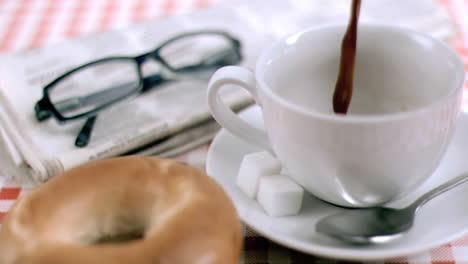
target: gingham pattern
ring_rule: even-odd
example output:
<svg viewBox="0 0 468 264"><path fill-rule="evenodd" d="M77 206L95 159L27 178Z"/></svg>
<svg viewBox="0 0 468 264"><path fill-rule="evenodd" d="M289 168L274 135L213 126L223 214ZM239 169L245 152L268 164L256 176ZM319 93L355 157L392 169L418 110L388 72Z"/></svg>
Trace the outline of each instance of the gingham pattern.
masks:
<svg viewBox="0 0 468 264"><path fill-rule="evenodd" d="M91 33L120 28L152 18L184 13L195 8L202 8L216 3L236 0L0 0L0 53L9 52L32 48ZM288 264L311 263L352 263L349 262L322 258L308 255L282 247L260 236L248 228L245 228L245 244L240 263L251 264ZM468 263L468 235L460 239L417 255L379 261L378 263ZM446 6L460 30L458 38L452 44L468 64L468 0L438 0L441 4ZM6 180L0 166L0 223L11 206L20 195L28 191L29 187L13 181ZM209 146L207 145L176 158L203 170L207 151ZM468 110L468 96L464 102L464 107Z"/></svg>

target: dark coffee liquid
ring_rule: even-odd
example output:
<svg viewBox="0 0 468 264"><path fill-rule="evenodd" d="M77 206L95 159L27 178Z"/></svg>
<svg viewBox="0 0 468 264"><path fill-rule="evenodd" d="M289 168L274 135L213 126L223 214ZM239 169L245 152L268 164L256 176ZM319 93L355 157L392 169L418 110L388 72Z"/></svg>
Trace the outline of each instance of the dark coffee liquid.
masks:
<svg viewBox="0 0 468 264"><path fill-rule="evenodd" d="M359 15L361 0L353 0L352 5L351 15L347 29L342 41L340 63L338 76L333 97L333 109L335 113L346 114L348 110L352 95L353 87L353 82L355 63L356 50L357 30Z"/></svg>

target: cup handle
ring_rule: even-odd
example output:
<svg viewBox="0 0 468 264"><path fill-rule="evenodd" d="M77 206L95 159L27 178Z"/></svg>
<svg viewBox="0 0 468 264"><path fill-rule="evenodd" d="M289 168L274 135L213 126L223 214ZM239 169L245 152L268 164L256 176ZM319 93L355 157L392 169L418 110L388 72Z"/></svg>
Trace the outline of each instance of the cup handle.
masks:
<svg viewBox="0 0 468 264"><path fill-rule="evenodd" d="M268 151L273 154L266 132L251 125L237 116L223 101L219 94L219 90L226 85L236 85L248 91L253 97L256 103L260 105L257 95L256 88L256 82L255 77L252 71L246 68L237 66L225 66L216 71L211 78L208 87L208 104L212 114L215 119L221 126L237 136Z"/></svg>

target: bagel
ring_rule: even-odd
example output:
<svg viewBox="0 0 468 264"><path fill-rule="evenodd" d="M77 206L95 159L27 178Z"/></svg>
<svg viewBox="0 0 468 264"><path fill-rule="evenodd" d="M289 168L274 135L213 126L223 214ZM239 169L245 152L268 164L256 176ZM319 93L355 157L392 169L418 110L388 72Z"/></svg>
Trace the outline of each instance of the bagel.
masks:
<svg viewBox="0 0 468 264"><path fill-rule="evenodd" d="M180 264L220 264L237 263L242 245L241 225L233 204L218 184L212 179L200 171L175 161L150 157L127 156L90 162L53 178L33 191L21 197L10 210L0 231L0 264Z"/></svg>

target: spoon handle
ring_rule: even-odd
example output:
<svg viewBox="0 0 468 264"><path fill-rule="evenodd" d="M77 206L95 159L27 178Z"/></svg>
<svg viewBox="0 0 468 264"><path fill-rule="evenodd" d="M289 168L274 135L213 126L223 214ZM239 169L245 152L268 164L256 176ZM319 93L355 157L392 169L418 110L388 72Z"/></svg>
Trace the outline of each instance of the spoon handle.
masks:
<svg viewBox="0 0 468 264"><path fill-rule="evenodd" d="M438 186L424 194L410 205L407 207L416 210L420 208L420 207L433 198L467 181L468 179L468 172L466 172Z"/></svg>

